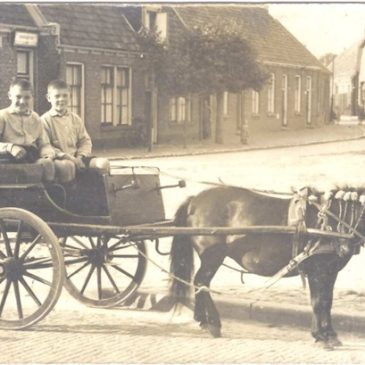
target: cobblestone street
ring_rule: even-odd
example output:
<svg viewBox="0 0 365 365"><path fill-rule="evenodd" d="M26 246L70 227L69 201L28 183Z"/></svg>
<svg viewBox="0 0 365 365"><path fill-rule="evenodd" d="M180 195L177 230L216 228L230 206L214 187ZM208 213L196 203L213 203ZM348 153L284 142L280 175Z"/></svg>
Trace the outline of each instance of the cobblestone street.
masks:
<svg viewBox="0 0 365 365"><path fill-rule="evenodd" d="M301 329L283 326L274 326L255 322L223 319L223 338L213 339L193 322L190 310L184 309L180 315L172 316L171 312L138 311L118 309L107 310L86 308L64 294L61 301L47 319L30 330L24 331L0 332L2 345L1 363L161 363L334 363L363 363L365 359L365 338L347 334L341 337L344 343L344 347L328 352L315 345L307 329Z"/></svg>

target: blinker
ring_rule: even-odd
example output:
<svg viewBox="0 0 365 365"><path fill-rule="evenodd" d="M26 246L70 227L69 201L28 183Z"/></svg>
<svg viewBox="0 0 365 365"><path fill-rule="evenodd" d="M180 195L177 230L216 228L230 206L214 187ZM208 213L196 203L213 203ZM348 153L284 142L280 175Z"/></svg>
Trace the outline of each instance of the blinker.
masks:
<svg viewBox="0 0 365 365"><path fill-rule="evenodd" d="M340 190L336 193L335 198L335 199L339 199L339 200L343 199L343 198L345 194L346 193L342 190Z"/></svg>
<svg viewBox="0 0 365 365"><path fill-rule="evenodd" d="M359 199L360 203L363 205L365 205L365 195L361 195Z"/></svg>
<svg viewBox="0 0 365 365"><path fill-rule="evenodd" d="M344 202L345 201L349 201L351 197L351 192L346 192L343 197Z"/></svg>

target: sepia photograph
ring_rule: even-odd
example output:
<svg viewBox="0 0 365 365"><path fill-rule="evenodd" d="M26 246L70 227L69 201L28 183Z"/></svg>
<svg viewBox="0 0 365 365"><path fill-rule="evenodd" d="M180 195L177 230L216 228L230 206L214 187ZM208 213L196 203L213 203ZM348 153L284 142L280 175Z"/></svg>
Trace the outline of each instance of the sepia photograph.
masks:
<svg viewBox="0 0 365 365"><path fill-rule="evenodd" d="M34 1L0 1L0 364L365 364L365 26L365 2L272 2Z"/></svg>

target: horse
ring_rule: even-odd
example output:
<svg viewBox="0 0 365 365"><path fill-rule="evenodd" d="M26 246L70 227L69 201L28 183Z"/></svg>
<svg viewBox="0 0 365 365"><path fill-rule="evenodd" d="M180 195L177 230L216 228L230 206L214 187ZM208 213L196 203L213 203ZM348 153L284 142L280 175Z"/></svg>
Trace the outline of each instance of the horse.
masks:
<svg viewBox="0 0 365 365"><path fill-rule="evenodd" d="M311 254L296 267L285 275L287 277L302 274L306 277L309 285L312 310L312 327L311 332L316 342L328 349L343 345L332 326L331 313L334 287L338 272L346 265L354 253L358 253L360 246L364 243L365 225L364 211L365 207L365 189L336 189L325 193L306 188L288 198L278 197L239 187L221 186L208 189L188 199L180 205L175 214L175 225L179 227L231 227L275 225L280 226L296 225L297 227L314 228L347 234L347 239L326 237L315 238L302 235L298 244L292 235L283 233L275 234L256 234L196 236L176 235L173 239L170 255L172 280L170 286L170 294L175 303L187 303L191 286L193 271L193 258L194 250L199 254L200 266L195 275L193 281L195 292L194 319L214 337L221 337L221 324L220 317L209 291L210 282L226 257L230 257L248 272L267 277L272 276L289 263L293 258L293 252L299 253L306 249L311 248Z"/></svg>

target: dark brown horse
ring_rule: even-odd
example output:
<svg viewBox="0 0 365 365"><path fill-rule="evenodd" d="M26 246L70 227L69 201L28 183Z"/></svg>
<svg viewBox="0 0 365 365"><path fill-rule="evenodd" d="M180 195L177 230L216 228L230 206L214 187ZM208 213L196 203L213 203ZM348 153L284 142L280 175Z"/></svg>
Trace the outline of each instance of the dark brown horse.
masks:
<svg viewBox="0 0 365 365"><path fill-rule="evenodd" d="M298 223L308 227L331 230L343 233L352 233L353 239L330 239L326 238L316 239L306 237L302 244L294 248L299 252L305 248L317 247L316 253L305 260L299 265L299 269L308 278L313 312L312 333L317 342L322 342L325 347L341 346L331 322L331 311L334 285L339 271L344 267L363 241L361 237L365 232L364 201L365 197L361 192L352 189L333 191L328 194L319 193L315 195L306 193L286 199L266 195L242 188L228 187L217 187L202 192L184 202L177 211L175 221L176 226L191 227L230 227L270 225L287 226L296 210L300 209L304 212L302 221ZM263 276L272 276L289 263L293 256L293 235L283 234L248 234L237 236L176 236L173 241L171 253L171 273L186 281L191 281L193 268L193 249L197 250L201 263L194 277L195 288L209 287L212 279L226 256L232 258L248 272ZM194 318L215 337L219 337L221 326L220 317L208 290L195 289L195 299ZM188 295L189 287L178 280L174 279L170 289L172 296L177 300L183 302ZM286 276L298 275L297 267Z"/></svg>

